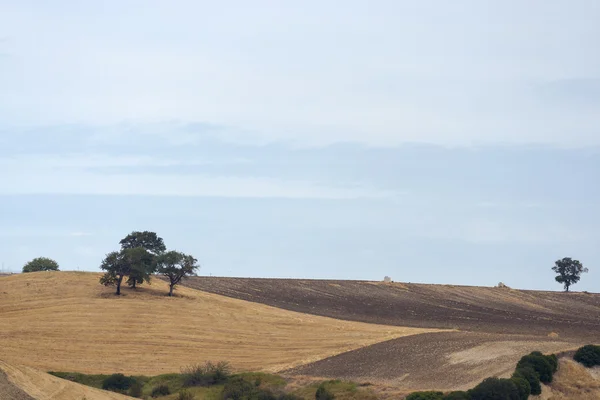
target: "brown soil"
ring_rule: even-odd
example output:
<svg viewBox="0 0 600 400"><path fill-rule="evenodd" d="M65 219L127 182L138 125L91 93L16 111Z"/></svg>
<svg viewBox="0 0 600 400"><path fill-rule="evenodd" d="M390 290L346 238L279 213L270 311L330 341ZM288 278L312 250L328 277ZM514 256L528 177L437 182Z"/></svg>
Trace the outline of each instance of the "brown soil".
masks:
<svg viewBox="0 0 600 400"><path fill-rule="evenodd" d="M378 282L356 281L267 279L237 278L194 277L186 280L183 285L213 293L265 304L289 310L347 320L401 326L454 329L469 331L508 334L521 334L546 336L552 333L562 339L597 339L600 331L600 294L594 294L514 290L507 288L498 288L396 283L386 284Z"/></svg>
<svg viewBox="0 0 600 400"><path fill-rule="evenodd" d="M4 372L0 369L0 400L34 400L33 398L24 392L10 381Z"/></svg>

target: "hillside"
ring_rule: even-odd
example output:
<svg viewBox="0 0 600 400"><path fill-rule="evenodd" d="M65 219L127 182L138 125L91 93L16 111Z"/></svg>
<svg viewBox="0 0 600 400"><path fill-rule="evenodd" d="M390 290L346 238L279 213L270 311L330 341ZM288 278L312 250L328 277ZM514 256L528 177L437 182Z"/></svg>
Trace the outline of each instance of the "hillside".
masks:
<svg viewBox="0 0 600 400"><path fill-rule="evenodd" d="M132 400L130 397L104 391L92 388L54 377L46 373L30 367L10 365L4 362L0 361L0 400L78 400L82 399L91 400Z"/></svg>
<svg viewBox="0 0 600 400"><path fill-rule="evenodd" d="M123 373L153 375L179 371L182 366L212 360L227 360L236 369L249 371L256 370L277 371L294 367L383 341L433 330L376 325L302 314L185 288L177 290L177 297L166 298L167 284L157 279L150 285L135 290L125 289L122 297L113 296L113 288L105 288L98 283L99 274L70 272L45 272L0 277L0 341L2 348L0 359L11 364L31 366L41 370L72 371L87 373Z"/></svg>
<svg viewBox="0 0 600 400"><path fill-rule="evenodd" d="M461 286L355 281L272 279L200 277L192 277L183 282L186 286L208 292L250 301L299 312L353 321L381 324L427 328L456 329L467 331L508 334L547 335L553 331L562 338L578 340L584 338L597 339L600 331L600 294L516 290L507 288L475 287Z"/></svg>
<svg viewBox="0 0 600 400"><path fill-rule="evenodd" d="M184 285L209 292L260 303L295 311L353 321L425 328L446 328L459 330L452 332L431 333L395 339L375 344L287 370L289 376L299 376L346 379L365 382L377 382L395 387L415 389L468 389L489 375L505 376L510 374L519 358L530 351L559 352L575 348L583 344L600 341L600 294L525 291L502 288L496 288L351 281L270 279L195 277L187 280Z"/></svg>

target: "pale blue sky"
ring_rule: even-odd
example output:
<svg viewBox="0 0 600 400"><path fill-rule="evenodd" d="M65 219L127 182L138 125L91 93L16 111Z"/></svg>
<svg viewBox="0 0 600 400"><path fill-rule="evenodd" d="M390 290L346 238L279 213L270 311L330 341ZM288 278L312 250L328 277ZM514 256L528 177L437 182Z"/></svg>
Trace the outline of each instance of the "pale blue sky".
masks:
<svg viewBox="0 0 600 400"><path fill-rule="evenodd" d="M118 241L132 230L155 230L169 247L194 254L203 266L201 274L236 276L379 279L386 275L400 281L488 285L500 282L519 288L558 289L550 269L557 258L575 256L591 269L576 289L600 291L600 57L600 3L596 1L302 1L168 1L0 1L0 259L6 269L19 270L28 259L41 255L56 258L64 269L96 270L104 254L117 248Z"/></svg>

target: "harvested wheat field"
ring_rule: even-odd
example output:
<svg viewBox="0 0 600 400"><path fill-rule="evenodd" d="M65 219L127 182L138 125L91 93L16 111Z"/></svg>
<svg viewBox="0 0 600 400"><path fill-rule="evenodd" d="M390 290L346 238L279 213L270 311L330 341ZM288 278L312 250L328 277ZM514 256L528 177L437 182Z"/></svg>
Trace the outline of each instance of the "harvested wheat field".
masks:
<svg viewBox="0 0 600 400"><path fill-rule="evenodd" d="M0 376L0 400L78 400L82 399L91 400L126 400L131 398L127 396L100 390L92 388L58 378L38 370L31 367L10 365L0 361L0 375L4 374L7 379L8 384L12 386L12 391L3 392L2 379ZM18 388L15 392L14 388Z"/></svg>
<svg viewBox="0 0 600 400"><path fill-rule="evenodd" d="M124 287L122 297L114 296L114 288L105 288L98 283L99 274L71 272L43 272L0 277L0 341L2 345L1 360L14 365L25 365L44 371L73 371L85 373L122 373L152 375L179 371L182 366L209 360L230 362L235 369L249 371L280 371L380 342L409 335L435 331L431 329L409 328L361 323L298 313L181 287L174 298L166 297L167 285L157 278L150 287L146 285L134 290Z"/></svg>
<svg viewBox="0 0 600 400"><path fill-rule="evenodd" d="M542 400L600 400L600 368L588 369L570 359L564 358L560 360L559 369L552 384L548 387L544 387L544 391L541 397Z"/></svg>

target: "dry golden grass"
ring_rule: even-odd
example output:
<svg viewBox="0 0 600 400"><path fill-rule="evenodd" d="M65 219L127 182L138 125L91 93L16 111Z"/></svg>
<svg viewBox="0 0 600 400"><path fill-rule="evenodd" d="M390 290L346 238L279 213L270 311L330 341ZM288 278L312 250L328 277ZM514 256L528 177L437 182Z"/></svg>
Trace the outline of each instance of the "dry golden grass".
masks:
<svg viewBox="0 0 600 400"><path fill-rule="evenodd" d="M0 361L0 369L6 373L10 381L32 397L38 400L78 400L82 399L91 400L129 400L133 398L127 396L100 390L85 386L55 377L30 367L10 365Z"/></svg>
<svg viewBox="0 0 600 400"><path fill-rule="evenodd" d="M546 387L541 398L545 400L565 400L569 399L578 400L600 400L600 376L594 374L594 371L586 368L572 360L563 358L560 362L559 370L555 376L554 382L550 386L550 391Z"/></svg>
<svg viewBox="0 0 600 400"><path fill-rule="evenodd" d="M166 297L167 285L159 280L136 290L124 289L124 296L115 297L113 288L105 288L98 283L99 274L70 272L44 272L0 277L0 340L3 360L15 365L27 365L41 370L74 371L86 373L123 373L152 375L179 371L182 366L209 360L228 360L236 370L278 371L386 340L436 330L397 327L351 322L297 313L180 287L175 298Z"/></svg>

